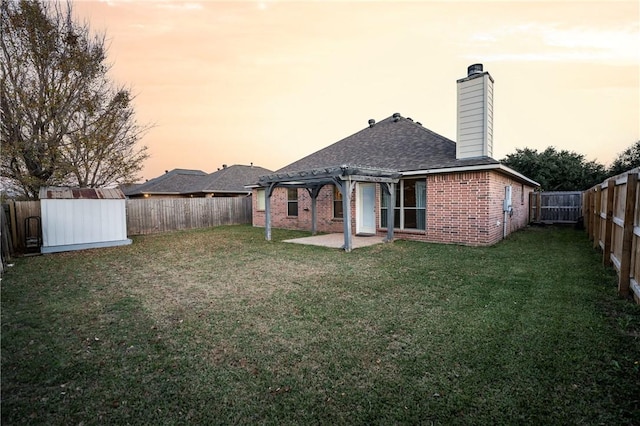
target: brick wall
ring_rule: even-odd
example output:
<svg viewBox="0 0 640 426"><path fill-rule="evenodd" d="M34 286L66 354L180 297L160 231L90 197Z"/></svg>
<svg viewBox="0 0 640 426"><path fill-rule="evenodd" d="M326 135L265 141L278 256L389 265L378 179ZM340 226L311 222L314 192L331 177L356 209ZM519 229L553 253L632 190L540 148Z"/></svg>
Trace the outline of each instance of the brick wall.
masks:
<svg viewBox="0 0 640 426"><path fill-rule="evenodd" d="M311 202L311 197L309 193L306 189L298 189L298 216L287 216L287 188L275 188L271 198L271 227L276 228L302 230L311 230L312 221ZM317 213L317 230L320 232L343 232L343 219L333 219L333 185L325 185L320 191L316 201ZM254 189L253 204L253 226L265 227L265 212L257 210L257 197ZM355 197L352 193L352 211L355 207ZM352 226L355 226L355 217L352 220Z"/></svg>
<svg viewBox="0 0 640 426"><path fill-rule="evenodd" d="M426 230L394 230L394 238L401 239L478 246L492 245L501 240L505 231L505 216L503 212L503 202L505 194L505 186L512 185L513 215L506 215L506 231L507 235L525 226L528 222L528 195L534 189L495 171L476 171L468 172L431 175L426 176L427 199L426 218ZM298 189L298 217L287 217L287 189L276 187L271 198L272 228L311 230L311 197L306 189ZM343 232L343 223L341 219L333 219L333 186L327 185L320 191L317 201L317 231L322 232ZM265 223L264 211L257 211L256 204L257 197L254 192L253 203L253 225L263 227ZM355 196L355 190L351 200L352 218L352 228L355 233ZM376 184L376 204L380 199L380 186ZM386 236L386 229L378 228L378 235ZM378 205L376 211L376 221L380 223L380 213Z"/></svg>

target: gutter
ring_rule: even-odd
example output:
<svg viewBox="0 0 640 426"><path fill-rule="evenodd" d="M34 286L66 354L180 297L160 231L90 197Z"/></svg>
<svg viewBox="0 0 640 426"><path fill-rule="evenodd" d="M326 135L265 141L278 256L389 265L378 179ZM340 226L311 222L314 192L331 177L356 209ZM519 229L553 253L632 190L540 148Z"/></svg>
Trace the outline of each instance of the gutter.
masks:
<svg viewBox="0 0 640 426"><path fill-rule="evenodd" d="M436 174L475 171L492 170L500 171L506 174L528 183L532 186L539 187L539 183L502 164L490 164L486 165L467 166L444 168L401 172L402 176L410 176L430 174Z"/></svg>

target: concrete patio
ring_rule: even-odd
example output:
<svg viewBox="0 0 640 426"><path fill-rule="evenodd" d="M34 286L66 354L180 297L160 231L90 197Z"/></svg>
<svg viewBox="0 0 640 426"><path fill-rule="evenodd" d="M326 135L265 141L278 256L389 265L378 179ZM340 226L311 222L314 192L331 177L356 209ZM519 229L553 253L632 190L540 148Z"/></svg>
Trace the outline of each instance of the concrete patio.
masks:
<svg viewBox="0 0 640 426"><path fill-rule="evenodd" d="M332 248L342 248L344 245L344 235L341 233L333 233L293 239L287 240L283 242L320 246ZM384 237L371 235L373 236L352 236L352 249L369 246L382 243L384 242Z"/></svg>

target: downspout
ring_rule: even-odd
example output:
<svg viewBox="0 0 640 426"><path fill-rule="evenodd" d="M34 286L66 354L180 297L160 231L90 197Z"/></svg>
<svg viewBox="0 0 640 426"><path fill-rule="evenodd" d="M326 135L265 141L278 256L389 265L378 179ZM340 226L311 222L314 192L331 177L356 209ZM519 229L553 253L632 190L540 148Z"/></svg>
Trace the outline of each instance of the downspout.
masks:
<svg viewBox="0 0 640 426"><path fill-rule="evenodd" d="M509 185L505 187L505 197L503 203L503 239L506 239L507 235L507 222L510 217L512 213L512 187L513 186Z"/></svg>
<svg viewBox="0 0 640 426"><path fill-rule="evenodd" d="M503 239L506 239L507 235L507 219L508 221L507 211L503 209Z"/></svg>

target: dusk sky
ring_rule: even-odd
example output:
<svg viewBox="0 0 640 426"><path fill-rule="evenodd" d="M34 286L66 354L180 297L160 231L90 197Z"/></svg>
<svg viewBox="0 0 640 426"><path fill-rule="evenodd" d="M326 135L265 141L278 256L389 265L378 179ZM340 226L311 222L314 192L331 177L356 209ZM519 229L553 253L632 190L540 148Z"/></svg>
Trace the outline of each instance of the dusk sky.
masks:
<svg viewBox="0 0 640 426"><path fill-rule="evenodd" d="M379 121L397 112L454 141L456 137L456 80L465 77L469 65L481 62L494 79L494 159L500 159L519 148L543 150L549 146L576 152L608 166L617 155L640 138L640 2L581 2L567 1L509 2L359 1L189 1L98 0L73 2L76 16L107 35L112 79L133 89L138 122L155 125L142 140L151 154L140 177L149 179L175 168L198 169L210 173L225 164L253 164L275 170L365 128L369 118Z"/></svg>

